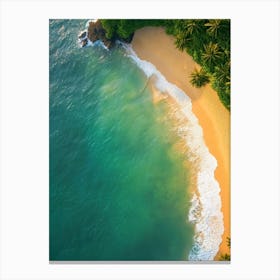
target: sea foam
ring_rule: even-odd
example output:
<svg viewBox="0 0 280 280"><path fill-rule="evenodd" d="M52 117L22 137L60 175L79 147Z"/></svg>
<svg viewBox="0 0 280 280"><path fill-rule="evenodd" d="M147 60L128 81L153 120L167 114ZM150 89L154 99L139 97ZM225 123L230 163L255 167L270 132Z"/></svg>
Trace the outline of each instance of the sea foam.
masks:
<svg viewBox="0 0 280 280"><path fill-rule="evenodd" d="M143 71L147 78L154 77L154 84L157 89L164 93L168 93L176 102L187 123L184 127L179 127L177 131L180 137L183 138L188 148L187 157L196 171L196 184L197 194L194 194L191 201L191 205L188 216L188 220L195 225L195 233L193 246L187 258L192 261L203 260L213 260L217 253L222 240L222 235L224 231L223 218L223 214L221 210L220 188L218 183L215 178L214 173L217 166L217 161L209 151L204 141L202 128L200 126L197 118L192 111L192 105L191 100L186 93L175 85L168 82L164 76L160 73L154 65L149 62L140 59L133 50L130 45L122 44L125 49L127 54L137 65Z"/></svg>
<svg viewBox="0 0 280 280"><path fill-rule="evenodd" d="M78 36L78 42L81 48L82 47L97 46L101 46L103 48L107 50L109 50L107 46L100 40L93 42L88 38L88 28L90 23L93 22L95 22L94 23L98 21L98 19L91 19L87 21L85 26L85 30L81 31L79 35ZM87 40L87 42L84 46L83 44L83 41L86 40ZM86 34L81 38L79 38L84 32Z"/></svg>
<svg viewBox="0 0 280 280"><path fill-rule="evenodd" d="M85 27L88 28L90 23L93 22L94 22L94 23L98 21L98 19L91 19L87 21Z"/></svg>
<svg viewBox="0 0 280 280"><path fill-rule="evenodd" d="M79 37L78 42L81 48L82 47L86 47L95 46L99 46L103 48L108 51L109 50L107 46L100 40L98 40L94 42L92 42L87 36L87 32L86 35L82 38L80 39ZM83 39L84 40L87 39L87 41L86 45L83 46L82 43ZM83 32L79 33L82 34L82 33Z"/></svg>

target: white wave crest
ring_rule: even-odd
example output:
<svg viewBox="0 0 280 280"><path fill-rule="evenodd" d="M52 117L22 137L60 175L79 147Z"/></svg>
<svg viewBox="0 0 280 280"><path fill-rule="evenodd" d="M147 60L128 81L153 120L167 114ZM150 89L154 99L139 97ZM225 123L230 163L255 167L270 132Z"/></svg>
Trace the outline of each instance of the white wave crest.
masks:
<svg viewBox="0 0 280 280"><path fill-rule="evenodd" d="M139 59L129 44L122 44L126 50L127 54L143 71L148 78L154 75L155 79L155 85L160 92L167 93L175 100L184 116L188 122L186 127L178 129L178 133L184 140L188 148L188 158L197 171L197 177L196 179L198 195L194 194L192 200L188 218L190 222L194 223L195 227L195 231L194 244L188 256L188 260L213 260L217 253L222 239L222 235L224 231L223 218L223 214L221 211L220 187L214 176L214 173L217 166L217 161L209 151L204 141L202 128L200 126L197 118L193 113L191 100L186 93L175 85L168 82L162 74L157 69L154 65L149 62Z"/></svg>
<svg viewBox="0 0 280 280"><path fill-rule="evenodd" d="M85 30L81 31L79 35L78 36L79 40L81 41L86 38L87 38L88 34L88 32L86 28ZM85 34L83 37L82 34L83 34L85 33Z"/></svg>
<svg viewBox="0 0 280 280"><path fill-rule="evenodd" d="M98 40L94 42L93 42L87 37L87 33L85 36L80 39L81 38L78 38L78 42L81 48L82 47L98 46L101 47L106 50L109 51L108 47L100 40ZM87 43L83 46L83 41L86 40L87 40ZM79 33L81 34L84 32Z"/></svg>
<svg viewBox="0 0 280 280"><path fill-rule="evenodd" d="M89 20L88 20L85 26L86 29L80 32L80 33L78 37L80 37L83 33L87 33L82 38L78 38L78 41L81 47L99 46L100 46L106 50L108 51L109 50L107 46L101 41L103 40L98 40L94 42L91 41L88 37L88 29L90 22L96 22L99 20L97 19L91 19ZM88 40L87 41L86 45L83 46L83 42L84 40Z"/></svg>
<svg viewBox="0 0 280 280"><path fill-rule="evenodd" d="M98 19L91 19L87 21L85 27L88 28L90 23L93 22L94 22L94 23L98 21Z"/></svg>
<svg viewBox="0 0 280 280"><path fill-rule="evenodd" d="M106 50L109 51L108 47L101 41L103 40L98 40L94 42L92 42L92 41L88 39L87 45L85 46L90 46L97 47L95 46L101 47Z"/></svg>
<svg viewBox="0 0 280 280"><path fill-rule="evenodd" d="M104 44L102 40L97 40L97 41L93 43L91 42L93 46L100 46L106 50L109 51L109 48Z"/></svg>

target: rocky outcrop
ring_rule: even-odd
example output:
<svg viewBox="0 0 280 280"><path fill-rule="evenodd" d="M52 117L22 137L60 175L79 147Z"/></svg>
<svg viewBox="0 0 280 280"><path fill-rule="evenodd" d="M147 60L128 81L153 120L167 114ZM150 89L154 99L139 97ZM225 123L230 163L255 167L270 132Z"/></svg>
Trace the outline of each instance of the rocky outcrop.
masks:
<svg viewBox="0 0 280 280"><path fill-rule="evenodd" d="M102 25L101 21L100 20L96 20L96 21L89 22L87 33L87 37L90 41L94 43L95 42L98 40L101 40L108 49L112 48L115 44L116 40L124 41L125 42L129 43L132 41L133 35L133 34L126 40L123 39L117 36L112 37L114 38L108 39L106 36L106 32Z"/></svg>
<svg viewBox="0 0 280 280"><path fill-rule="evenodd" d="M89 22L88 31L88 39L93 43L97 41L97 40L101 40L107 48L109 48L113 47L114 43L114 40L107 39L105 35L106 33L106 32L102 25L100 20L95 21Z"/></svg>
<svg viewBox="0 0 280 280"><path fill-rule="evenodd" d="M82 40L86 38L87 36L87 31L85 30L86 31L82 31L78 37L81 41Z"/></svg>
<svg viewBox="0 0 280 280"><path fill-rule="evenodd" d="M87 46L88 43L87 30L85 30L81 32L78 37L79 41L81 46L83 47Z"/></svg>
<svg viewBox="0 0 280 280"><path fill-rule="evenodd" d="M88 38L86 37L82 39L81 40L81 46L84 47L88 44Z"/></svg>

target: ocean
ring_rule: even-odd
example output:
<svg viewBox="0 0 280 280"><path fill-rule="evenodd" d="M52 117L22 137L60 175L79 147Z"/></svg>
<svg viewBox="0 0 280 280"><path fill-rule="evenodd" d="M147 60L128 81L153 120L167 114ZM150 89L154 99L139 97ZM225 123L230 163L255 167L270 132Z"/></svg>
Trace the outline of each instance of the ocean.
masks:
<svg viewBox="0 0 280 280"><path fill-rule="evenodd" d="M192 113L190 99L182 91L166 81L153 65L138 58L129 45L119 44L112 50L108 50L100 43L81 48L78 42L78 35L85 27L88 20L49 20L49 125L50 169L49 206L49 260L56 261L164 261L212 260L218 251L223 229L219 195L219 187L214 178L214 173L217 163L204 144L202 133L196 118ZM169 102L170 97L174 102Z"/></svg>

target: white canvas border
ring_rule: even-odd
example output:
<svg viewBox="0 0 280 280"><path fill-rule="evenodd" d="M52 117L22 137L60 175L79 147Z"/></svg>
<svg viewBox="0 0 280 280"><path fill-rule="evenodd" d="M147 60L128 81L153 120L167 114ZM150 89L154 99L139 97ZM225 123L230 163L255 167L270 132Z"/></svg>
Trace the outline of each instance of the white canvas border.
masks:
<svg viewBox="0 0 280 280"><path fill-rule="evenodd" d="M279 157L279 1L171 1L117 1L10 1L1 1L1 205L1 240L0 279L181 279L279 279ZM230 265L150 264L129 264L51 265L48 261L48 49L48 18L99 18L232 18L232 164L232 261Z"/></svg>

